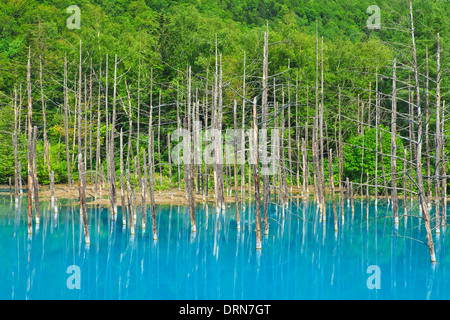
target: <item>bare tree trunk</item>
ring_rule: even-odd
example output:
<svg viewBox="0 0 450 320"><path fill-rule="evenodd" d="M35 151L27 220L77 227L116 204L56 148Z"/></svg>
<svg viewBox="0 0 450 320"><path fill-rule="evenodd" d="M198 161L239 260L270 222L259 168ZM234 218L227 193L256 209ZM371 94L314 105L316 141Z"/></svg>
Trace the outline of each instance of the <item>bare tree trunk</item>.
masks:
<svg viewBox="0 0 450 320"><path fill-rule="evenodd" d="M335 196L334 176L333 170L332 159L332 151L330 148L329 153L329 160L328 158L329 164L329 173L330 181L331 193L333 210L334 220L334 229L336 233L338 230L338 218L336 209Z"/></svg>
<svg viewBox="0 0 450 320"><path fill-rule="evenodd" d="M324 154L325 152L324 147L323 130L324 124L323 126L324 112L324 76L323 53L323 35L321 38L321 100L319 113L319 120L320 142L320 147L319 151L320 161L320 180L322 192L323 193L322 198L322 214L325 223L326 217L326 196L325 192L324 163Z"/></svg>
<svg viewBox="0 0 450 320"><path fill-rule="evenodd" d="M343 150L342 146L343 146L342 130L341 123L341 89L339 86L338 103L338 147L339 161L338 165L339 175L339 190L340 194L339 197L339 201L342 224L344 224L345 219L344 206L344 201L343 186L342 184L344 172L343 169L343 161L344 157Z"/></svg>
<svg viewBox="0 0 450 320"><path fill-rule="evenodd" d="M132 204L133 218L133 222L136 226L137 214L137 207L136 194L136 190L134 187L132 190Z"/></svg>
<svg viewBox="0 0 450 320"><path fill-rule="evenodd" d="M82 142L81 138L82 118L82 106L81 108L82 100L82 48L82 43L80 38L79 60L79 64L78 85L78 102L77 106L78 114L78 126L77 131L78 137L77 141L78 149L78 154L82 154Z"/></svg>
<svg viewBox="0 0 450 320"><path fill-rule="evenodd" d="M195 211L194 192L194 169L193 158L192 135L191 112L191 68L189 65L188 74L188 105L187 103L188 111L187 120L188 138L189 154L190 158L187 165L185 163L187 174L187 182L186 182L188 190L188 198L190 215L191 227L191 232L195 233L196 231Z"/></svg>
<svg viewBox="0 0 450 320"><path fill-rule="evenodd" d="M384 162L383 151L382 132L380 132L379 135L379 144L380 154L381 160L380 158L381 163L382 173L383 180L384 192L383 192L386 197L387 200L388 198L388 192L386 175L386 171Z"/></svg>
<svg viewBox="0 0 450 320"><path fill-rule="evenodd" d="M173 194L172 179L172 173L171 156L171 148L170 137L170 133L168 133L167 136L168 154L169 175L169 185L171 196L171 198L173 198Z"/></svg>
<svg viewBox="0 0 450 320"><path fill-rule="evenodd" d="M124 172L123 151L123 131L121 127L120 136L120 151L119 149L120 157L120 177L121 197L122 217L123 225L126 225L126 216L125 211L126 213L125 200L124 177L123 176Z"/></svg>
<svg viewBox="0 0 450 320"><path fill-rule="evenodd" d="M355 212L354 203L354 193L353 182L350 182L350 199L352 215L352 220Z"/></svg>
<svg viewBox="0 0 450 320"><path fill-rule="evenodd" d="M307 151L306 142L305 138L302 138L302 158L303 170L302 181L302 196L305 197L306 197L306 192L307 174Z"/></svg>
<svg viewBox="0 0 450 320"><path fill-rule="evenodd" d="M267 150L267 132L268 110L268 25L264 36L263 64L262 86L263 90L262 97L262 131L265 136L265 140L263 144L263 154L267 155L266 154ZM268 235L269 231L268 213L269 195L269 177L268 173L267 156L266 159L262 159L263 191L263 213L264 231L264 235ZM255 149L255 152L258 152L258 149ZM255 139L259 139L256 136Z"/></svg>
<svg viewBox="0 0 450 320"><path fill-rule="evenodd" d="M116 188L115 183L115 170L114 147L115 128L116 118L116 105L117 83L117 55L115 55L114 72L114 76L113 99L113 113L111 123L111 131L109 141L109 161L110 165L109 179L111 207L111 211L114 218L117 214Z"/></svg>
<svg viewBox="0 0 450 320"><path fill-rule="evenodd" d="M370 202L369 193L369 174L370 173L366 172L366 220L370 219L369 218L369 206Z"/></svg>
<svg viewBox="0 0 450 320"><path fill-rule="evenodd" d="M149 114L149 118L148 141L148 185L150 197L150 201L152 218L152 222L153 238L156 242L157 238L156 214L155 210L154 187L153 189L154 183L154 178L153 180L154 172L154 163L152 160L152 152L154 148L153 141L152 136L153 138L153 106L152 102L153 92L153 69L151 69L150 107Z"/></svg>
<svg viewBox="0 0 450 320"><path fill-rule="evenodd" d="M17 95L17 89L18 88L14 87L14 132L13 137L14 159L14 171L15 175L14 180L14 189L15 203L17 204L19 200L19 181L18 160L18 116Z"/></svg>
<svg viewBox="0 0 450 320"><path fill-rule="evenodd" d="M19 191L20 189L19 194L22 195L23 195L23 191L22 178L21 161L19 161L18 164L18 168L19 184Z"/></svg>
<svg viewBox="0 0 450 320"><path fill-rule="evenodd" d="M54 172L53 170L50 174L50 182L51 198L51 203L53 207L55 204L56 198L55 200L54 183Z"/></svg>
<svg viewBox="0 0 450 320"><path fill-rule="evenodd" d="M143 151L143 172L144 174L142 186L143 190L142 195L144 197L143 201L145 201L143 207L144 212L145 210L145 218L144 220L146 224L147 208L147 197L148 199L147 193L148 187L147 183L148 183L147 164L147 158L146 153L144 148Z"/></svg>
<svg viewBox="0 0 450 320"><path fill-rule="evenodd" d="M181 120L179 110L179 99L180 101L179 92L179 85L177 85L177 98L176 105L177 111L176 109L177 123L177 128L178 130L181 129ZM180 192L181 188L181 168L180 161L179 161L177 166L178 182L178 189ZM178 77L177 79L177 84L178 82ZM207 192L208 194L208 189Z"/></svg>
<svg viewBox="0 0 450 320"><path fill-rule="evenodd" d="M101 63L100 61L99 80L98 95L97 116L97 134L96 155L96 164L95 185L95 199L97 199L98 184L99 182L98 178L99 172L99 167L101 166L100 153L100 138L101 116L101 77L102 73L101 68ZM125 210L123 206L123 201L122 204L122 210ZM100 191L102 186L100 183Z"/></svg>
<svg viewBox="0 0 450 320"><path fill-rule="evenodd" d="M158 238L157 234L156 215L155 205L154 190L154 184L152 166L154 166L154 163L151 163L151 156L149 153L148 158L148 162L149 166L148 170L149 174L149 181L148 179L149 185L150 200L152 219L152 223L153 239L155 242Z"/></svg>
<svg viewBox="0 0 450 320"><path fill-rule="evenodd" d="M71 169L69 151L69 138L68 133L69 129L68 124L68 110L69 106L68 101L67 75L67 54L65 55L64 66L64 116L65 114L64 121L65 140L66 152L66 156L68 180L68 186L69 192L71 188L72 190L72 180Z"/></svg>
<svg viewBox="0 0 450 320"><path fill-rule="evenodd" d="M444 113L442 117L441 132L441 149L442 147L441 153L442 159L441 163L442 167L442 187L441 191L442 205L442 210L441 227L445 227L446 223L447 201L447 175L446 168L445 145L445 132L444 125L445 121L445 117ZM442 111L443 110L445 110L445 101L443 101Z"/></svg>
<svg viewBox="0 0 450 320"><path fill-rule="evenodd" d="M392 189L391 191L392 207L394 218L394 224L398 224L398 204L397 181L397 167L396 160L397 150L396 137L397 131L396 120L397 116L396 77L396 59L394 59L393 70L392 94L391 131L391 169L391 185ZM407 187L404 185L405 191ZM404 169L406 173L406 166Z"/></svg>
<svg viewBox="0 0 450 320"><path fill-rule="evenodd" d="M436 69L437 73L436 80L436 134L436 138L435 173L435 204L436 208L435 215L435 231L437 234L440 233L440 220L439 203L441 180L440 174L441 158L441 153L443 148L442 143L442 133L440 116L441 112L441 108L440 81L441 81L440 74L440 37L437 33L437 42L436 65ZM442 159L444 156L442 153ZM444 114L442 116L444 119Z"/></svg>
<svg viewBox="0 0 450 320"><path fill-rule="evenodd" d="M314 194L314 202L320 207L321 203L320 198L321 197L320 188L318 182L318 175L317 142L317 121L318 117L316 115L313 120L312 144L312 150L313 172Z"/></svg>
<svg viewBox="0 0 450 320"><path fill-rule="evenodd" d="M133 215L132 208L132 193L130 179L130 172L129 161L127 164L126 174L127 190L127 194L128 214L128 220L129 220L131 236L135 236L135 231Z"/></svg>
<svg viewBox="0 0 450 320"><path fill-rule="evenodd" d="M44 99L43 82L43 77L42 72L43 74L42 65L42 58L40 55L40 70L39 74L40 78L41 103L42 107L43 123L44 147L44 163L46 163L48 172L50 175L51 170L50 161L49 148L47 135L47 131L46 110L46 104Z"/></svg>
<svg viewBox="0 0 450 320"><path fill-rule="evenodd" d="M235 203L236 217L237 229L240 230L240 217L239 206L238 187L239 183L238 182L238 166L237 161L238 163L237 150L238 145L237 128L237 102L238 101L234 100L234 137L233 141L234 149L234 187Z"/></svg>
<svg viewBox="0 0 450 320"><path fill-rule="evenodd" d="M379 160L378 156L379 150L378 152L379 144L378 134L379 116L379 103L378 82L378 67L376 67L376 77L375 104L375 133L376 137L375 152L375 179L374 183L375 207L375 212L377 211L378 197L378 160ZM370 108L370 103L369 106Z"/></svg>
<svg viewBox="0 0 450 320"><path fill-rule="evenodd" d="M201 154L200 150L201 138L201 125L199 121L199 106L200 104L198 98L198 87L196 90L196 95L195 100L193 105L192 122L192 126L193 132L192 136L193 140L193 158L194 160L193 164L194 176L194 182L197 176L197 194L201 195Z"/></svg>
<svg viewBox="0 0 450 320"><path fill-rule="evenodd" d="M87 118L88 112L87 107L88 109L88 104L87 97L88 99L87 88L87 77L85 73L84 80L84 160L85 170L87 173L87 158L88 154L87 141L88 134L87 127Z"/></svg>
<svg viewBox="0 0 450 320"><path fill-rule="evenodd" d="M141 182L141 178L140 157L140 91L141 63L141 58L139 57L138 77L138 81L137 86L138 86L137 91L137 120L136 145L137 165L138 180Z"/></svg>
<svg viewBox="0 0 450 320"><path fill-rule="evenodd" d="M209 78L209 69L208 67L207 72L205 90L205 99L204 110L205 128L205 132L208 128L208 98L209 94L208 90ZM203 200L204 198L205 200L208 195L209 179L209 165L207 161L205 161L204 176L204 183ZM208 143L205 139L205 150L207 147Z"/></svg>
<svg viewBox="0 0 450 320"><path fill-rule="evenodd" d="M32 125L32 107L31 84L31 49L29 49L27 68L27 81L28 103L28 120L27 118L28 126L28 176L28 182L27 186L28 194L28 235L32 234L32 197L33 183L32 170L33 158ZM39 222L37 216L36 218L36 224L40 223Z"/></svg>
<svg viewBox="0 0 450 320"><path fill-rule="evenodd" d="M161 110L162 106L161 93L161 89L159 92L159 97L158 116L158 149L160 176L160 184L162 187L162 160L160 148L161 140L160 138L161 134L160 125L161 127Z"/></svg>
<svg viewBox="0 0 450 320"><path fill-rule="evenodd" d="M419 204L422 208L423 218L425 222L425 226L427 233L427 243L429 250L431 263L436 261L434 248L427 205L426 205L424 197L421 156L422 152L422 133L422 114L420 106L420 96L419 79L418 68L414 35L413 15L412 10L412 0L410 0L410 18L412 45L413 59L413 63L415 79L416 98L418 109L418 133L416 164L416 169L417 181L419 197ZM438 52L439 50L439 37L438 39Z"/></svg>
<svg viewBox="0 0 450 320"><path fill-rule="evenodd" d="M93 78L92 72L93 74L92 63L92 57L90 60L90 66L89 97L89 148L90 180L91 186L92 188L93 178L93 168L92 157L93 159L92 150L92 135L93 119L92 115L93 103L93 81L92 76Z"/></svg>
<svg viewBox="0 0 450 320"><path fill-rule="evenodd" d="M246 84L246 54L244 50L244 59L243 80L243 90L242 111L242 122L241 129L242 127L241 148L241 159L245 159L245 132L244 134L245 128L245 106L246 98L245 100ZM243 209L245 212L245 161L242 161L241 166L241 199L243 205Z"/></svg>
<svg viewBox="0 0 450 320"><path fill-rule="evenodd" d="M431 175L430 151L429 134L430 111L429 102L429 76L428 53L428 47L426 44L426 102L425 135L426 152L427 158L427 204L431 203L432 192Z"/></svg>
<svg viewBox="0 0 450 320"><path fill-rule="evenodd" d="M304 131L305 138L305 153L306 155L305 160L306 158L305 166L306 164L305 173L304 180L303 184L305 185L305 192L309 194L309 182L310 174L307 150L309 135L309 83L307 78L306 97L306 111L305 132Z"/></svg>
<svg viewBox="0 0 450 320"><path fill-rule="evenodd" d="M261 219L260 186L259 178L258 141L258 129L257 116L256 105L258 99L254 98L253 109L253 156L254 160L253 169L253 178L255 189L255 201L256 205L255 212L256 236L256 249L260 251L262 247L261 228Z"/></svg>
<svg viewBox="0 0 450 320"><path fill-rule="evenodd" d="M287 177L286 171L285 154L284 147L285 127L284 106L284 93L283 96L283 108L281 114L281 141L280 145L281 153L281 167L282 177L280 183L281 188L282 186L283 192L279 195L282 196L282 216L284 219L285 215L285 208L287 207L288 203L288 198Z"/></svg>
<svg viewBox="0 0 450 320"><path fill-rule="evenodd" d="M90 244L90 240L88 220L87 216L86 201L86 173L84 167L85 169L83 162L83 156L81 152L78 156L78 161L79 183L79 187L80 207L81 213L83 220L84 232L85 240L85 244L88 245Z"/></svg>
<svg viewBox="0 0 450 320"><path fill-rule="evenodd" d="M288 86L288 104L287 108L288 116L288 126L287 124L288 130L288 157L289 167L290 187L290 191L292 195L293 185L292 164L292 155L291 134L291 104L290 85L290 81L289 79Z"/></svg>
<svg viewBox="0 0 450 320"><path fill-rule="evenodd" d="M32 186L33 184L34 202L35 208L36 224L39 224L40 217L39 204L39 183L37 173L37 155L36 151L37 139L37 126L33 126L33 146L32 150L33 154L33 168L32 172L33 176L33 181Z"/></svg>
<svg viewBox="0 0 450 320"><path fill-rule="evenodd" d="M297 166L296 171L297 189L300 189L300 155L301 151L300 136L299 129L298 108L298 92L299 88L298 81L298 69L297 67L296 78L296 83L295 104L296 107L295 112L295 137L297 150L296 155L297 153ZM302 196L304 196L305 191L303 187L302 190Z"/></svg>

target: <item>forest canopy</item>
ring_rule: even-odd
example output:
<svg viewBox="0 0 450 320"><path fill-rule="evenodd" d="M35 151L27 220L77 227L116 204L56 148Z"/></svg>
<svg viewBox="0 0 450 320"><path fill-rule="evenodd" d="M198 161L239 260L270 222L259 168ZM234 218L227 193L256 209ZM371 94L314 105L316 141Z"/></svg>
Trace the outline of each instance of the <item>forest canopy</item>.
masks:
<svg viewBox="0 0 450 320"><path fill-rule="evenodd" d="M247 80L245 96L250 99L261 92L263 34L268 24L269 34L269 75L274 75L293 86L299 81L299 107L296 115L292 111L292 118L306 119L314 113L314 88L316 61L316 33L323 38L325 120L330 136L335 134L337 104L336 93L339 86L343 95L342 112L353 118L358 115L357 97L367 100L369 83L374 87L377 73L382 74L391 72L387 68L399 53L396 44L408 42L410 35L400 28L408 28L409 1L377 1L381 11L381 30L367 28L368 8L374 1L250 0L197 0L79 1L75 4L80 8L81 29L69 29L66 23L71 14L65 11L74 1L1 0L0 5L0 116L0 183L6 183L14 174L14 161L12 149L12 130L14 126L13 97L15 88L19 93L22 107L19 157L26 163L26 147L25 124L27 55L31 52L31 75L34 116L32 122L42 128L42 109L39 71L42 64L48 136L56 182L65 182L67 178L66 165L64 161L64 130L62 114L63 96L62 80L65 56L67 57L70 92L69 105L74 108L76 100L80 39L82 44L83 74L105 83L105 61L108 54L111 82L114 58L118 56L117 74L123 75L118 86L119 106L120 111L117 131L128 129L128 118L137 121L137 114L128 114L125 107L129 93L133 106L137 103L137 83L139 75L143 115L140 121L147 123L148 105L162 103L162 116L155 115L154 120L163 122L163 137L176 126L175 97L186 98L186 66L192 67L194 87L203 87L208 75L213 75L215 64L215 39L223 62L224 78L229 88L224 91L224 126L232 126L232 100L241 98L245 70ZM436 78L436 34L440 33L442 70L450 69L447 57L449 36L449 1L418 0L413 2L416 25L416 38L419 61L424 61L426 46L430 53L430 78ZM358 142L356 126L348 122L344 126L344 137ZM40 183L48 183L48 177L42 157L38 157ZM161 138L162 150L155 160L167 162L166 140ZM389 79L379 78L379 87L389 92L391 85ZM101 143L103 147L106 122L103 117L101 125ZM444 76L441 85L444 101L448 80ZM41 132L38 138L38 152L42 152L44 143ZM382 124L389 126L389 118L386 113L381 119ZM399 100L399 110L407 110L407 104ZM97 102L94 96L92 113L96 114ZM92 123L90 130L96 132L98 124ZM275 96L275 90L269 92L269 101ZM74 134L73 123L69 133L71 140ZM150 93L150 77L155 83ZM353 176L355 168L347 168ZM409 55L408 48L400 48ZM388 106L390 101L381 101ZM275 98L281 101L281 94Z"/></svg>

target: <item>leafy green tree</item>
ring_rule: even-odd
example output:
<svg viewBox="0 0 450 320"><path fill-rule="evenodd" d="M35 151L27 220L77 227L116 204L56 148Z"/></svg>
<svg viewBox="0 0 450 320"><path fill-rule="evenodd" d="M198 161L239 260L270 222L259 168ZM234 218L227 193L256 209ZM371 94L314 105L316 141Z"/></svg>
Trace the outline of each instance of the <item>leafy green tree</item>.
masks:
<svg viewBox="0 0 450 320"><path fill-rule="evenodd" d="M344 153L344 176L353 181L366 181L367 173L369 173L369 178L373 180L375 176L376 160L376 128L366 128L363 135L353 136L345 142L343 149ZM391 151L391 136L387 127L380 125L378 133L382 132L382 143L383 153L389 155ZM401 137L397 137L396 141L397 147L397 169L396 167L397 172L402 172L403 168L403 163L401 160L403 157L404 148ZM378 160L377 173L379 186L383 183L382 173L381 154L378 154ZM387 177L387 181L390 181L390 159L386 155L384 158L385 172ZM400 186L402 182L401 179L397 179ZM380 152L380 148L378 143L378 152Z"/></svg>

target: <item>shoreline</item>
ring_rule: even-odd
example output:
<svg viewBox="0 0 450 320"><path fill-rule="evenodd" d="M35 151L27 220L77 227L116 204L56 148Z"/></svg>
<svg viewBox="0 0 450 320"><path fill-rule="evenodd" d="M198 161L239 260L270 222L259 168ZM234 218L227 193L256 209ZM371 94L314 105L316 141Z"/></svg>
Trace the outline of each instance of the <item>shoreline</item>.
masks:
<svg viewBox="0 0 450 320"><path fill-rule="evenodd" d="M177 187L170 190L159 190L154 192L155 202L156 205L189 205L184 188L179 191ZM95 184L87 184L86 189L87 205L102 205L109 206L110 202L108 188L103 188L101 193L99 189L96 201L94 196L95 188ZM56 200L72 200L79 201L79 194L77 184L70 191L67 184L55 184L54 191ZM288 197L292 199L303 198L308 199L314 197L312 190L304 196L302 196L301 188L293 187L289 193ZM214 203L214 199L213 190L209 189L209 196L204 196L195 192L194 197L195 203ZM39 187L39 201L51 201L51 192L49 184ZM234 193L231 195L224 195L225 204L235 203ZM142 196L139 190L136 190L136 204L139 205L142 203ZM4 195L9 195L9 185L0 185L0 189L5 190ZM121 206L121 201L120 188L117 191L117 206ZM354 200L365 200L367 196L354 195ZM245 198L248 202L248 185L245 188ZM387 198L383 195L379 195L378 200ZM149 194L147 191L147 205L150 201ZM339 190L335 190L335 196L339 197ZM370 194L369 199L374 201L374 196ZM326 193L331 196L331 192L327 189ZM241 197L239 191L239 202L242 202ZM27 197L26 191L22 196ZM344 196L344 202L348 198ZM406 198L410 199L410 195ZM14 189L11 190L14 194ZM272 191L270 196L273 196ZM125 195L125 202L127 200ZM252 190L252 196L254 191Z"/></svg>

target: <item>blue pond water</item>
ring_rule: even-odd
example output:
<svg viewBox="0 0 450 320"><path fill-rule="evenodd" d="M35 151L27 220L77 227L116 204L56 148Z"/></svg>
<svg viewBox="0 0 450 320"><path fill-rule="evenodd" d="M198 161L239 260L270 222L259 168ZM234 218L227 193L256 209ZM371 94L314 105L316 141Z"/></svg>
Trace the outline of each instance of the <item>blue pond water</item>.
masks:
<svg viewBox="0 0 450 320"><path fill-rule="evenodd" d="M450 263L446 253L449 243L448 228L435 238L438 264L430 264L427 247L419 241L425 241L425 228L420 219L410 218L407 224L401 219L398 230L394 229L388 204L380 202L376 213L372 204L369 208L369 220L365 219L365 208L356 200L354 217L345 205L345 223L336 234L333 228L333 216L329 214L325 225L317 220L316 207L310 202L291 202L283 220L280 211L270 207L270 234L264 239L261 253L255 250L254 214L249 205L243 215L241 232L236 232L235 205L230 205L223 214L216 214L211 206L207 213L205 205L196 206L197 234L191 233L188 209L181 206L157 206L158 242L153 242L150 217L144 234L139 227L133 239L128 228L123 228L120 207L116 221L112 221L107 209L98 206L88 209L91 238L91 245L85 247L79 208L68 203L59 205L59 215L55 215L48 203L41 203L41 221L38 231L33 221L33 234L30 238L27 233L26 198L16 208L7 196L0 196L0 299L450 299ZM368 289L367 278L376 275L367 269L374 265L378 267L381 289ZM69 287L75 275L79 275L80 289ZM73 265L79 266L79 272L69 268ZM138 211L137 224L142 219Z"/></svg>

